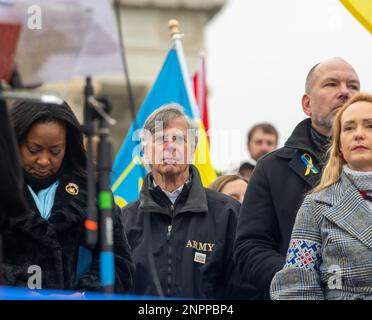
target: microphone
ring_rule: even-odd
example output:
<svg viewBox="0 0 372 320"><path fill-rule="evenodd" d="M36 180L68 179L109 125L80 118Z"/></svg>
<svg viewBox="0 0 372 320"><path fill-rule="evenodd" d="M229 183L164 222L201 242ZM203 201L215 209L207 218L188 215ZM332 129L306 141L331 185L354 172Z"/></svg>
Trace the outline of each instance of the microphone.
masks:
<svg viewBox="0 0 372 320"><path fill-rule="evenodd" d="M27 101L32 102L39 102L53 104L59 105L63 105L64 101L64 100L57 96L46 94L33 93L27 92L5 91L0 90L0 100L7 100L11 99Z"/></svg>

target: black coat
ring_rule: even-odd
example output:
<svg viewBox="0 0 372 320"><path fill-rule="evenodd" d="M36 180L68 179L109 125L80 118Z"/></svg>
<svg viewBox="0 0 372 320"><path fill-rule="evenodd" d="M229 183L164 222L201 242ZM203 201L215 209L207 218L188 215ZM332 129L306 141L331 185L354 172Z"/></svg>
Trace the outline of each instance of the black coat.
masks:
<svg viewBox="0 0 372 320"><path fill-rule="evenodd" d="M265 156L259 160L251 177L240 212L238 223L234 255L238 268L243 277L242 281L251 284L257 288L261 298L269 298L269 289L271 281L276 272L282 269L285 263L285 259L297 211L302 203L306 192L313 188L319 182L321 169L319 161L320 157L314 149L310 134L311 120L307 119L299 123L283 147ZM300 158L305 152L311 156L314 166L320 171L317 175L312 172L305 177L306 165Z"/></svg>
<svg viewBox="0 0 372 320"><path fill-rule="evenodd" d="M134 290L136 294L157 296L161 293L156 288L156 279L159 279L164 296L173 297L210 298L224 298L233 268L233 243L235 235L237 216L240 205L238 201L216 191L203 188L198 171L194 166L189 166L192 177L191 182L186 184L173 206L169 200L159 187L154 187L150 175L145 178L139 200L132 202L122 209L125 229L131 246L136 267ZM199 257L199 262L193 261Z"/></svg>
<svg viewBox="0 0 372 320"><path fill-rule="evenodd" d="M4 233L4 252L3 277L6 285L15 286L27 286L29 277L28 270L29 266L36 265L40 267L42 272L42 289L55 289L89 291L95 291L100 290L98 248L93 251L91 266L80 279L77 279L77 268L79 248L84 245L84 228L83 224L85 219L87 196L85 179L64 172L60 179L60 183L57 189L54 203L51 214L48 220L42 218L29 191L25 185L25 199L29 205L29 213L11 221ZM134 265L132 261L129 246L123 230L120 213L120 209L116 208L113 213L114 229L115 275L115 292L127 292L131 290L134 270ZM65 187L71 182L76 184L79 188L79 192L76 196L67 192Z"/></svg>
<svg viewBox="0 0 372 320"><path fill-rule="evenodd" d="M6 106L3 101L0 100L0 239L1 237L1 233L8 219L22 214L26 211L26 207L22 192L23 182L22 172L15 135L11 126ZM1 245L0 247L0 262L1 260Z"/></svg>
<svg viewBox="0 0 372 320"><path fill-rule="evenodd" d="M23 184L23 179L17 144L14 132L10 122L5 102L0 100L0 183L0 285L4 285L4 273L5 273L2 262L3 262L3 239L2 235L9 227L12 220L21 216L27 213L27 206L22 192Z"/></svg>

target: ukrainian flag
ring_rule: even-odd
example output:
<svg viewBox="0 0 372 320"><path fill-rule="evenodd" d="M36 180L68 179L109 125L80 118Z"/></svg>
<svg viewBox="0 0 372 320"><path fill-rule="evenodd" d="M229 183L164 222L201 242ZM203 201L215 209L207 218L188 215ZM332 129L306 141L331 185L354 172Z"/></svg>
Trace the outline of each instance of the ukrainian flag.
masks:
<svg viewBox="0 0 372 320"><path fill-rule="evenodd" d="M372 1L370 0L340 0L341 2L350 12L371 34L372 32Z"/></svg>
<svg viewBox="0 0 372 320"><path fill-rule="evenodd" d="M209 153L209 147L206 134L200 116L193 105L195 97L189 97L182 71L180 62L176 50L172 48L169 52L164 64L151 90L142 105L137 115L136 119L132 124L121 148L118 153L114 162L111 178L111 187L114 194L116 203L121 207L138 198L144 177L147 173L142 161L139 131L148 117L154 110L163 105L173 102L177 103L184 107L184 111L189 118L199 121L201 129L199 133L199 143L195 155L195 164L198 168L204 185L208 185L216 178L216 174L211 164ZM191 78L185 80L191 82Z"/></svg>

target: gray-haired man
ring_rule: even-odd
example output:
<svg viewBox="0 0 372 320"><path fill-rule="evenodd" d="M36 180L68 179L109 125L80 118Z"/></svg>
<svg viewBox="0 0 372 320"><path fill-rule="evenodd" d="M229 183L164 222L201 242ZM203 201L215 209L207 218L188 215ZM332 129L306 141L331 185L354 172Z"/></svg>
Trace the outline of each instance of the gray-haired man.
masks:
<svg viewBox="0 0 372 320"><path fill-rule="evenodd" d="M233 243L236 225L236 216L240 206L238 201L215 191L203 188L198 170L191 164L196 146L196 127L187 117L179 105L171 104L158 108L145 122L143 140L144 159L151 171L144 180L139 199L123 207L123 220L128 239L133 251L133 256L136 266L134 292L138 294L174 297L207 298L224 298L233 268Z"/></svg>

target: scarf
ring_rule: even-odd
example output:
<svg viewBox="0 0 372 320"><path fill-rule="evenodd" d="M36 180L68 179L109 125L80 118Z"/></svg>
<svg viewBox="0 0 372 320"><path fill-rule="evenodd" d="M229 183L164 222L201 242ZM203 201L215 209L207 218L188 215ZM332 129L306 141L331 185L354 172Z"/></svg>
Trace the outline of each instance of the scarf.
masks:
<svg viewBox="0 0 372 320"><path fill-rule="evenodd" d="M44 219L48 220L50 216L54 203L56 191L59 184L59 180L57 180L51 185L47 188L41 190L36 194L32 188L28 185L27 186L34 200L40 214Z"/></svg>
<svg viewBox="0 0 372 320"><path fill-rule="evenodd" d="M369 206L372 210L372 173L371 171L367 172L357 171L350 169L346 164L344 165L343 166L343 170L348 177L349 177L361 194L362 196L365 200L369 200L368 203Z"/></svg>
<svg viewBox="0 0 372 320"><path fill-rule="evenodd" d="M331 137L328 137L323 135L318 132L312 127L311 128L310 132L311 138L311 139L314 144L315 149L317 150L320 158L319 161L324 165L326 162L327 155L327 151L330 145L331 141Z"/></svg>

